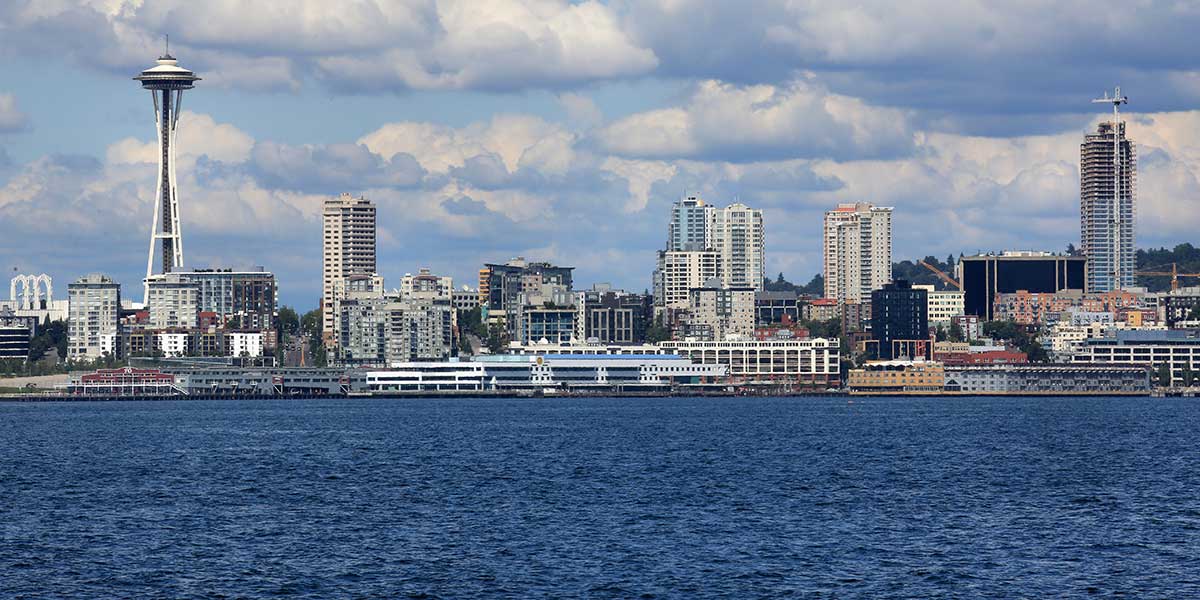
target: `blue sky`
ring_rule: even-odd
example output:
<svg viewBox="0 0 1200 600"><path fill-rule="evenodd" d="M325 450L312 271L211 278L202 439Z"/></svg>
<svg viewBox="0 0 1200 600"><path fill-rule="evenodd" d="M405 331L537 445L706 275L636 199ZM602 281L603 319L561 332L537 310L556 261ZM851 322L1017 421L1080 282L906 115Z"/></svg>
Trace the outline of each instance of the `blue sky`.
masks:
<svg viewBox="0 0 1200 600"><path fill-rule="evenodd" d="M1192 44L1200 9L1188 4L912 2L899 12L891 2L701 2L690 0L571 2L552 0L287 2L66 0L43 2L18 0L0 5L0 260L7 270L50 273L61 286L88 271L108 272L138 296L151 220L155 161L150 100L130 78L161 54L163 34L170 33L174 55L205 79L184 98L179 169L187 266L264 266L278 273L283 303L315 307L320 287L319 202L343 191L372 198L380 207L380 269L391 283L425 265L471 285L481 263L519 255L576 266L580 284L605 281L631 289L648 288L655 250L665 241L667 206L687 190L720 205L737 199L766 210L768 271L804 281L820 270L820 214L838 202L864 201L896 207L895 255L902 258L1004 249L1061 249L1078 239L1078 143L1106 113L1088 101L1119 83L1132 100L1127 110L1140 156L1138 242L1143 247L1192 241L1200 223L1200 70Z"/></svg>

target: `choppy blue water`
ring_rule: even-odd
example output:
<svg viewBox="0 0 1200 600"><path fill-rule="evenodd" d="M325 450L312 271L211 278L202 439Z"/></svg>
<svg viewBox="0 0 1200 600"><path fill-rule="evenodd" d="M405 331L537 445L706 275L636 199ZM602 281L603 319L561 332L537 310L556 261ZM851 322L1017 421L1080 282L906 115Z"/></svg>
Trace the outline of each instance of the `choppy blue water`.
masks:
<svg viewBox="0 0 1200 600"><path fill-rule="evenodd" d="M720 597L1198 597L1200 583L1200 401L1177 399L751 399L348 400L0 404L0 596L37 598L206 597L597 597L601 598Z"/></svg>

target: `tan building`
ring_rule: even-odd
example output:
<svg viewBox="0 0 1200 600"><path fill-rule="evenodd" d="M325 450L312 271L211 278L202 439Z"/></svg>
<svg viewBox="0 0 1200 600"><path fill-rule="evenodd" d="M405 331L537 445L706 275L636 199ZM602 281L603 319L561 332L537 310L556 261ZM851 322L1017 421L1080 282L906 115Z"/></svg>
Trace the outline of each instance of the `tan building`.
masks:
<svg viewBox="0 0 1200 600"><path fill-rule="evenodd" d="M689 291L689 328L695 331L703 330L708 333L701 339L722 340L729 338L748 339L753 337L755 325L755 290L749 287L737 288L725 288L713 286L693 289Z"/></svg>
<svg viewBox="0 0 1200 600"><path fill-rule="evenodd" d="M945 390L945 371L942 363L930 361L889 360L868 362L863 368L850 370L848 378L848 387L851 394L858 395L907 395L940 394Z"/></svg>
<svg viewBox="0 0 1200 600"><path fill-rule="evenodd" d="M868 203L851 204L839 204L837 208L825 213L824 226L824 265L825 297L841 301L861 301L870 299L871 293L891 281L892 247L892 207L876 207Z"/></svg>
<svg viewBox="0 0 1200 600"><path fill-rule="evenodd" d="M334 307L336 286L348 276L356 274L373 274L377 272L376 253L376 208L372 201L362 198L355 198L343 192L337 199L327 199L324 204L323 215L323 239L322 336L326 345L332 347L338 343L334 334L336 314Z"/></svg>

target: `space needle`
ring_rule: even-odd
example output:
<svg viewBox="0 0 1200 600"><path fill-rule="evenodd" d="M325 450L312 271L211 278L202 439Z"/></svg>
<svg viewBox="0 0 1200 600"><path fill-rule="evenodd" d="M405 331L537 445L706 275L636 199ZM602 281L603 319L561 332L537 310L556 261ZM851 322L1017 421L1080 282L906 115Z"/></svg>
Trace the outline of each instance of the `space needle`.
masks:
<svg viewBox="0 0 1200 600"><path fill-rule="evenodd" d="M177 124L184 90L192 89L195 82L201 79L192 72L178 65L178 61L170 55L168 45L163 55L156 61L156 65L143 71L133 79L141 82L143 88L151 92L155 111L158 146L158 172L154 210L147 267L147 281L144 292L144 303L149 301L149 280L154 274L154 257L156 243L161 241L161 265L163 274L182 268L184 263L175 163L176 157Z"/></svg>

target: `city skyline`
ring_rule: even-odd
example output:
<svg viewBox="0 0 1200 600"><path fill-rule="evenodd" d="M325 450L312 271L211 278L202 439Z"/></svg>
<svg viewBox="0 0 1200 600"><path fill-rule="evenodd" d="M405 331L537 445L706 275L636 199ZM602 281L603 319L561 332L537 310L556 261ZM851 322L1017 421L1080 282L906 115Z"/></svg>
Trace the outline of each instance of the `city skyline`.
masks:
<svg viewBox="0 0 1200 600"><path fill-rule="evenodd" d="M161 33L172 33L171 52L206 81L189 95L180 124L179 176L190 268L263 265L279 276L281 303L314 308L320 295L320 206L343 191L379 205L379 269L390 284L423 266L471 284L480 265L518 256L576 266L580 283L607 281L628 290L645 290L671 205L686 193L720 206L739 201L765 212L768 277L780 272L801 283L821 271L821 215L841 201L895 206L894 259L1006 249L1061 250L1078 239L1079 142L1110 115L1089 101L1119 82L1137 107L1123 112L1139 154L1137 239L1143 248L1185 242L1196 228L1197 160L1191 142L1200 131L1199 92L1187 84L1189 69L1172 65L1174 33L1196 15L1141 14L1124 28L1089 32L1131 47L1130 56L1074 57L1066 46L1082 29L1055 8L1045 16L1065 41L1038 47L1048 55L1019 89L1012 86L1007 42L941 61L999 74L966 76L936 66L929 44L890 45L888 52L842 48L828 35L815 36L812 60L778 37L752 72L739 73L710 53L682 68L668 34L689 16L640 5L547 4L542 11L520 10L515 2L489 14L465 15L445 5L371 23L354 15L331 20L349 33L412 26L409 37L365 36L360 48L335 40L310 48L321 25L289 21L268 25L248 14L239 28L202 27L230 22L218 9L195 6L176 16L141 8L118 14L82 7L51 15L10 6L0 17L9 30L0 101L0 260L23 273L45 272L64 282L95 270L112 276L130 291L141 286L140 263L154 204L155 138L146 125L145 97L128 80L162 52ZM508 24L531 40L568 39L570 50L555 57L533 42L535 60L514 65L497 80L488 78L489 55L463 40L487 19ZM82 14L97 30L68 40L57 53L30 54L45 45L18 46L36 31L70 32ZM751 53L740 41L765 32L765 22L728 20L731 55ZM949 15L948 31L968 17L981 19L1003 38L1020 8L1009 14ZM777 6L776 19L803 32L837 13L792 14ZM883 71L906 60L931 69L910 86ZM257 29L293 26L295 41L271 34L267 46L254 46ZM69 111L54 98L67 84L79 89ZM375 85L363 73L384 64L392 71ZM566 35L573 22L592 25L595 36ZM399 61L408 54L439 57L437 73L428 61ZM989 98L958 90L964 84L981 87ZM1153 52L1161 67L1136 61ZM921 32L935 38L940 26L930 23ZM1160 33L1154 40L1140 40L1138 30Z"/></svg>

